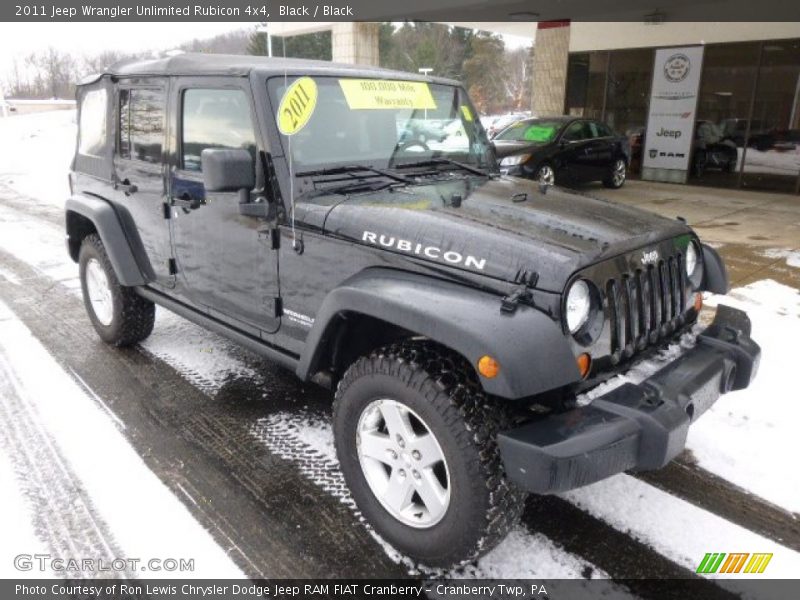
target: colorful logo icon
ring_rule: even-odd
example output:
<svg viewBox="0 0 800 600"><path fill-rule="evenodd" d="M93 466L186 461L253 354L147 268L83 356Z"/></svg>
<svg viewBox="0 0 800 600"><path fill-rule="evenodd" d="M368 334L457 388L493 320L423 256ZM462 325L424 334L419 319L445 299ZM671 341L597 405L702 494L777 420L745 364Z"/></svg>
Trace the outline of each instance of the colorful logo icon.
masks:
<svg viewBox="0 0 800 600"><path fill-rule="evenodd" d="M731 574L745 573L750 574L758 574L763 573L770 561L773 555L772 553L706 553L696 571L697 573L706 574L722 573Z"/></svg>

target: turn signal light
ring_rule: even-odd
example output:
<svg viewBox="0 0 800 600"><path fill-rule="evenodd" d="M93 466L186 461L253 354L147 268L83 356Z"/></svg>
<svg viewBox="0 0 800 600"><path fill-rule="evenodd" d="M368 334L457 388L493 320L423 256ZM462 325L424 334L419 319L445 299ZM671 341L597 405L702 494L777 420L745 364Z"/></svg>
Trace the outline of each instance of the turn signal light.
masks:
<svg viewBox="0 0 800 600"><path fill-rule="evenodd" d="M494 378L499 374L500 366L498 362L492 357L488 355L483 355L478 361L478 370L481 375L489 379Z"/></svg>
<svg viewBox="0 0 800 600"><path fill-rule="evenodd" d="M583 353L578 356L576 360L578 368L582 378L586 378L590 371L592 362L590 354L586 353Z"/></svg>
<svg viewBox="0 0 800 600"><path fill-rule="evenodd" d="M700 312L703 306L703 299L702 294L698 292L698 293L695 294L694 298L694 302L693 304L695 311Z"/></svg>

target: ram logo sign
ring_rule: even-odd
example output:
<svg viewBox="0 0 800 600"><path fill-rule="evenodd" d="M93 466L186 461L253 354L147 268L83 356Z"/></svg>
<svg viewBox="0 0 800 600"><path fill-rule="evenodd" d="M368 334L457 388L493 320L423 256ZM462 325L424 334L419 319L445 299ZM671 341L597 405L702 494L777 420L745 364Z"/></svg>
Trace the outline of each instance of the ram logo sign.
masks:
<svg viewBox="0 0 800 600"><path fill-rule="evenodd" d="M706 553L696 570L697 573L704 574L713 574L717 573L728 574L736 574L740 573L753 574L759 574L764 572L773 555L772 553Z"/></svg>

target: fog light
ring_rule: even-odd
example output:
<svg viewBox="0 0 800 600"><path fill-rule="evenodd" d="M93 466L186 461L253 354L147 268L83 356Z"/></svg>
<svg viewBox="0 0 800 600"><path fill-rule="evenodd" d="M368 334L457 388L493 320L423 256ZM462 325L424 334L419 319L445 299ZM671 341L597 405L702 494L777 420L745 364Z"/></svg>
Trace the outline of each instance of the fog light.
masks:
<svg viewBox="0 0 800 600"><path fill-rule="evenodd" d="M483 355L478 362L478 370L481 375L489 379L494 378L499 374L500 366L498 362L492 357L488 355Z"/></svg>
<svg viewBox="0 0 800 600"><path fill-rule="evenodd" d="M582 378L586 378L590 371L592 362L590 354L586 353L583 353L578 356L576 360L578 368Z"/></svg>
<svg viewBox="0 0 800 600"><path fill-rule="evenodd" d="M698 292L699 293L696 293L694 297L694 301L693 305L695 310L699 313L703 306L703 299L702 294Z"/></svg>

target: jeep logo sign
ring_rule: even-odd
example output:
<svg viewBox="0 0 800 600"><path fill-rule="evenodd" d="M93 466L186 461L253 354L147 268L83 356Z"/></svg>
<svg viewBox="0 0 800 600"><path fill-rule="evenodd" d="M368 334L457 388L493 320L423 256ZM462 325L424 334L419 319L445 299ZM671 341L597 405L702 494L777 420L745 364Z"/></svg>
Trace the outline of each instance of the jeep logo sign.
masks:
<svg viewBox="0 0 800 600"><path fill-rule="evenodd" d="M702 69L703 46L660 49L655 53L648 120L645 138L649 151L643 155L643 179L680 181L683 175L668 171L688 171L695 117L700 73ZM655 145L658 151L651 151Z"/></svg>
<svg viewBox="0 0 800 600"><path fill-rule="evenodd" d="M641 261L643 265L655 264L659 258L659 253L656 249L651 251L645 251L642 256Z"/></svg>
<svg viewBox="0 0 800 600"><path fill-rule="evenodd" d="M465 255L453 250L445 251L438 247L417 243L392 236L368 231L364 231L362 235L362 241L374 245L435 260L443 261L455 265L461 265L481 271L485 269L486 259L475 257L471 255Z"/></svg>

